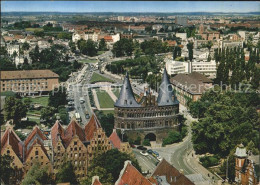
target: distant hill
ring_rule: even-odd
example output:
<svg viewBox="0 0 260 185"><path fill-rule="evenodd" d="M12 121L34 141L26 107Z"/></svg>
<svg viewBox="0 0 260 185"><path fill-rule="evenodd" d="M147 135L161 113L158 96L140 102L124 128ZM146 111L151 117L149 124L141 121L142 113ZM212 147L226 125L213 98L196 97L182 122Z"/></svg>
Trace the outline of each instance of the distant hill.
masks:
<svg viewBox="0 0 260 185"><path fill-rule="evenodd" d="M16 16L35 15L80 15L85 14L85 15L89 14L96 15L124 15L129 16L148 15L166 16L175 15L184 15L189 16L196 15L194 16L203 15L260 15L260 12L175 12L177 13L171 12L123 12L125 13L119 12L2 12L1 15L4 16Z"/></svg>

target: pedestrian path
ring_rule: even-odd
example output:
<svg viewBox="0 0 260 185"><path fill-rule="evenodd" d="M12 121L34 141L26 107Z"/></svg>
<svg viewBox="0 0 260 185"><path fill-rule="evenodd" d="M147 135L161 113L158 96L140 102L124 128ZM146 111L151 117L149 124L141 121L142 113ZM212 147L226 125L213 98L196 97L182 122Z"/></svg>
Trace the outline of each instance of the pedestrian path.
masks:
<svg viewBox="0 0 260 185"><path fill-rule="evenodd" d="M111 88L106 90L107 92L110 96L115 103L117 99L117 98L113 92L112 93Z"/></svg>
<svg viewBox="0 0 260 185"><path fill-rule="evenodd" d="M94 97L95 104L98 110L100 110L100 106L99 101L97 96L96 91L95 89L92 89L93 99Z"/></svg>

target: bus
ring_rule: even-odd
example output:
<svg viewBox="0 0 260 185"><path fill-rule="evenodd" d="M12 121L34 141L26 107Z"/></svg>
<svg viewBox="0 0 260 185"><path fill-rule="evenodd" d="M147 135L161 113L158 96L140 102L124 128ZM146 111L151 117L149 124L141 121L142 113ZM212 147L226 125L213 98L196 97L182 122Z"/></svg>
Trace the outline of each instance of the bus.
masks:
<svg viewBox="0 0 260 185"><path fill-rule="evenodd" d="M81 122L81 118L79 113L75 112L77 113L75 113L76 121L80 123Z"/></svg>

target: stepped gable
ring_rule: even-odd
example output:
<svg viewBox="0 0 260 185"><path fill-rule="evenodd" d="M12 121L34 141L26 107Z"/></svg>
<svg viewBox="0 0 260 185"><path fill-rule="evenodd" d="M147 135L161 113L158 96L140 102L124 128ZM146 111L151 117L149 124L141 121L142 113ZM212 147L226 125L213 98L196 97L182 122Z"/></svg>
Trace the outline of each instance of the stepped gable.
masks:
<svg viewBox="0 0 260 185"><path fill-rule="evenodd" d="M22 143L20 139L13 130L12 128L7 128L1 139L1 144L2 146L1 151L1 155L4 150L6 146L11 145L12 147L12 149L19 158L22 159L22 152L23 154L22 148L22 144L20 143Z"/></svg>
<svg viewBox="0 0 260 185"><path fill-rule="evenodd" d="M74 120L72 120L66 129L64 133L63 142L64 140L65 149L68 146L72 138L76 135L78 136L81 141L84 141L85 139L85 135L83 130L81 126Z"/></svg>
<svg viewBox="0 0 260 185"><path fill-rule="evenodd" d="M159 87L159 91L157 100L158 106L165 106L177 104L179 103L175 97L174 101L172 98L173 96L173 89L169 79L168 76L166 68L164 68L164 71L162 81Z"/></svg>
<svg viewBox="0 0 260 185"><path fill-rule="evenodd" d="M119 107L130 107L132 108L137 107L141 107L141 105L137 103L136 99L135 99L134 95L130 82L128 73L126 73L126 75L124 79L123 85L120 92L120 96L119 97L114 105L114 106Z"/></svg>
<svg viewBox="0 0 260 185"><path fill-rule="evenodd" d="M94 132L96 132L98 128L101 128L101 125L98 120L95 114L93 114L90 119L88 123L85 127L84 131L85 133L85 137L86 141L90 141L93 137L94 136Z"/></svg>
<svg viewBox="0 0 260 185"><path fill-rule="evenodd" d="M42 133L40 129L36 126L33 130L28 136L25 140L24 143L23 158L26 159L28 155L34 144L36 144L36 143L41 145L42 148L45 152L47 156L47 152L45 148L44 147L44 140L47 140L46 136Z"/></svg>
<svg viewBox="0 0 260 185"><path fill-rule="evenodd" d="M162 160L157 166L154 171L152 175L152 177L161 176L166 176L166 178L167 182L171 185L194 185L194 183L189 180L186 176L179 172L176 168L171 165L164 159L162 159Z"/></svg>
<svg viewBox="0 0 260 185"><path fill-rule="evenodd" d="M120 149L121 141L121 140L117 134L116 131L116 129L113 129L113 131L109 137L109 139L114 148Z"/></svg>
<svg viewBox="0 0 260 185"><path fill-rule="evenodd" d="M65 131L61 125L59 121L56 121L56 122L51 129L51 135L52 143L53 147L55 147L59 139L60 139L64 138L64 135Z"/></svg>
<svg viewBox="0 0 260 185"><path fill-rule="evenodd" d="M131 161L125 161L124 167L121 171L119 177L120 178L116 181L115 185L148 185L152 185L152 183L141 174L131 163Z"/></svg>
<svg viewBox="0 0 260 185"><path fill-rule="evenodd" d="M26 161L28 156L29 156L30 153L33 148L33 145L34 147L37 143L38 144L42 147L41 148L47 157L48 157L48 155L47 151L44 146L44 143L39 138L35 138L37 139L33 140L33 142L28 149L26 153L26 157L25 155L24 158L25 160L23 161Z"/></svg>

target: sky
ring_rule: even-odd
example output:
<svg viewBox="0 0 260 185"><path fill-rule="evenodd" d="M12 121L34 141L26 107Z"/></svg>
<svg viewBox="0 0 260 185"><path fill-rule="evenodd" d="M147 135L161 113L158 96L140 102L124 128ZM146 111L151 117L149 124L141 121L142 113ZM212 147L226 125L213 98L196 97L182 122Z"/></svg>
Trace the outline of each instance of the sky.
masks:
<svg viewBox="0 0 260 185"><path fill-rule="evenodd" d="M51 1L1 1L1 8L2 12L20 11L29 12L81 12L253 12L260 12L260 2L254 1L189 1L55 1Z"/></svg>

